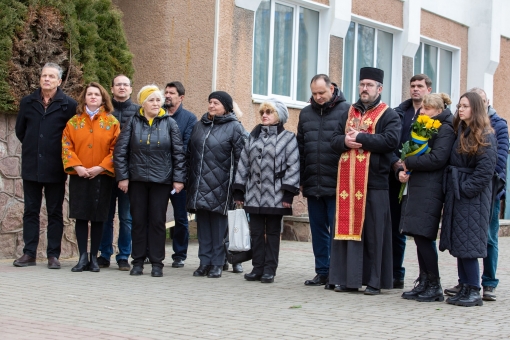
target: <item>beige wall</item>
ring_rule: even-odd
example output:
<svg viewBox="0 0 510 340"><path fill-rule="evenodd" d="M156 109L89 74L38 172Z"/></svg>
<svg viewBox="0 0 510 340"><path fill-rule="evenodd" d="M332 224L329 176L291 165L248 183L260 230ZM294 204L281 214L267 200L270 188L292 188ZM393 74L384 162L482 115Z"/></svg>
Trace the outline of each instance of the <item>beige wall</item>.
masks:
<svg viewBox="0 0 510 340"><path fill-rule="evenodd" d="M460 94L464 93L467 89L467 67L468 45L468 27L423 10L421 12L421 35L433 39L459 47L461 50L461 61Z"/></svg>
<svg viewBox="0 0 510 340"><path fill-rule="evenodd" d="M135 99L139 89L146 84L154 83L161 87L170 81L177 80L182 82L186 89L186 94L184 106L199 116L207 110L207 97L212 87L212 74L214 39L215 1L187 0L113 0L114 4L124 13L123 20L129 47L134 56L134 85L132 98Z"/></svg>
<svg viewBox="0 0 510 340"><path fill-rule="evenodd" d="M398 27L403 28L403 2L400 0L352 0L352 13L358 15L377 21Z"/></svg>
<svg viewBox="0 0 510 340"><path fill-rule="evenodd" d="M505 37L501 37L500 48L500 62L494 76L493 90L494 96L492 100L493 105L499 115L503 117L508 121L510 121L510 96L508 96L508 86L510 83L510 38Z"/></svg>

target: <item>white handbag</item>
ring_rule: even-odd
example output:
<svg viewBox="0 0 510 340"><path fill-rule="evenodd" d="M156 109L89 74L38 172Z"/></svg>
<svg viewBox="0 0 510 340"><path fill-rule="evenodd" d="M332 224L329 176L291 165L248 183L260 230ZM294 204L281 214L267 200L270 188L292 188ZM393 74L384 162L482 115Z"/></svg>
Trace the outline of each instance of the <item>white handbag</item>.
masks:
<svg viewBox="0 0 510 340"><path fill-rule="evenodd" d="M249 226L246 214L244 209L236 209L234 210L228 210L229 244L228 250L237 252L246 251L251 249Z"/></svg>

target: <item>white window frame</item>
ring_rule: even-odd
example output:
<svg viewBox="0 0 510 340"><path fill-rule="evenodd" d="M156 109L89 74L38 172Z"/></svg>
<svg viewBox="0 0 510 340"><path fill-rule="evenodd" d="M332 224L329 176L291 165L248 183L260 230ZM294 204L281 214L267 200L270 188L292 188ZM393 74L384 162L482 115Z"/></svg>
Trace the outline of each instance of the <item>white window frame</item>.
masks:
<svg viewBox="0 0 510 340"><path fill-rule="evenodd" d="M452 52L452 64L451 87L451 92L450 96L453 103L457 103L460 97L460 88L461 66L461 50L459 47L452 45L433 39L422 36L420 38L420 45L422 45L421 56L422 63L421 68L422 74L424 65L423 61L424 55L424 49L422 44L426 44L441 49ZM439 81L440 71L440 54L438 50L438 55L436 68L437 70L437 75L436 77ZM413 59L413 73L414 71L414 57ZM438 89L437 83L435 88Z"/></svg>
<svg viewBox="0 0 510 340"><path fill-rule="evenodd" d="M391 102L386 104L392 107L394 107L400 104L402 96L401 92L402 86L402 57L403 29L395 26L386 24L353 14L351 17L351 21L356 23L355 29L354 60L357 60L357 47L358 41L357 37L358 27L359 24L389 33L393 35L392 62L392 75L385 74L384 78L391 77L391 95L390 93ZM354 71L353 78L353 83L354 87L353 91L355 101L351 98L345 98L349 102L356 102L358 97L356 94L358 93L357 89L356 80L358 75ZM342 90L344 85L345 73L345 37L343 40L343 47L344 55L342 63L342 68L344 76L342 78ZM374 60L377 60L377 48L374 48ZM378 35L376 33L374 44L377 46ZM385 91L384 84L383 85L383 91Z"/></svg>
<svg viewBox="0 0 510 340"><path fill-rule="evenodd" d="M301 7L319 12L319 20L317 50L317 73L329 73L329 35L323 32L329 32L326 17L327 13L330 9L329 6L312 1L306 0L271 0L271 9L269 47L268 82L268 96L253 93L253 81L251 82L252 94L252 103L262 103L268 98L273 97L277 98L287 105L287 107L300 109L308 105L308 102L300 101L296 100L297 90L297 71L299 40L299 7ZM274 22L275 4L280 4L286 6L293 7L294 11L293 45L292 64L292 69L290 83L291 92L289 96L284 96L272 94L273 56L274 30ZM252 55L252 80L256 75L253 74L254 66L253 50ZM253 32L253 43L255 40L255 26ZM254 13L254 24L255 20L256 11Z"/></svg>

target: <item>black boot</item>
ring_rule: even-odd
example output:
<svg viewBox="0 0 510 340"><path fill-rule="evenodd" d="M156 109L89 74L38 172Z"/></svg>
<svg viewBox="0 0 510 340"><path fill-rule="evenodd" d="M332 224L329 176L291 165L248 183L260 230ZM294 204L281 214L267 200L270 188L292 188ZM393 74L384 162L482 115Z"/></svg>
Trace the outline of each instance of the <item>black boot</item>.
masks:
<svg viewBox="0 0 510 340"><path fill-rule="evenodd" d="M80 258L78 264L71 269L72 272L77 272L88 271L89 269L89 256L87 252L80 254ZM97 259L96 262L97 264Z"/></svg>
<svg viewBox="0 0 510 340"><path fill-rule="evenodd" d="M428 273L428 285L425 291L418 294L416 300L420 302L432 302L437 301L441 302L444 301L444 297L442 289L440 282L440 278L431 273Z"/></svg>
<svg viewBox="0 0 510 340"><path fill-rule="evenodd" d="M460 289L455 295L450 297L446 299L446 303L455 305L459 299L465 295L469 290L468 285L464 284L462 284Z"/></svg>
<svg viewBox="0 0 510 340"><path fill-rule="evenodd" d="M208 265L200 265L197 269L193 274L193 276L207 276L209 272L210 268L210 266Z"/></svg>
<svg viewBox="0 0 510 340"><path fill-rule="evenodd" d="M402 298L412 300L416 300L419 294L425 292L428 286L429 281L428 283L427 273L425 272L421 272L419 277L415 280L415 286L411 291L405 292L401 295Z"/></svg>
<svg viewBox="0 0 510 340"><path fill-rule="evenodd" d="M99 272L100 270L100 268L97 260L97 256L95 255L90 254L89 270L92 272Z"/></svg>
<svg viewBox="0 0 510 340"><path fill-rule="evenodd" d="M466 285L466 291L455 303L455 305L460 306L468 307L477 306L482 306L483 304L482 298L480 294L480 288L475 286Z"/></svg>
<svg viewBox="0 0 510 340"><path fill-rule="evenodd" d="M222 266L220 265L221 266L216 265L212 265L207 276L209 278L220 278L222 274Z"/></svg>

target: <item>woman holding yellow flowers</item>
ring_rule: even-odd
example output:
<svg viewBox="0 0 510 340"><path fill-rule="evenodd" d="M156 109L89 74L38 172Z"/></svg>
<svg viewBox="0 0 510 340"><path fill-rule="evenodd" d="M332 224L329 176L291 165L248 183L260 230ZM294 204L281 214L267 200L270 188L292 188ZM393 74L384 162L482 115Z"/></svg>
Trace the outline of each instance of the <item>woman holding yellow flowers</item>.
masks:
<svg viewBox="0 0 510 340"><path fill-rule="evenodd" d="M407 184L402 200L402 209L400 225L400 230L402 234L413 236L417 249L417 253L420 272L414 288L410 291L402 293L402 298L424 302L444 301L440 280L438 265L438 258L435 241L437 236L444 199L442 187L444 170L447 164L455 138L452 123L453 117L450 111L446 106L451 103L449 96L443 93L426 95L423 100L420 115L413 124L411 145L408 149L407 155L403 161L404 167L397 172L399 181Z"/></svg>

